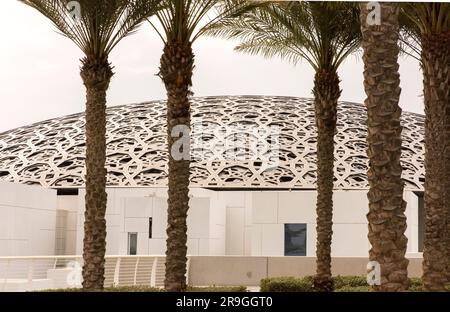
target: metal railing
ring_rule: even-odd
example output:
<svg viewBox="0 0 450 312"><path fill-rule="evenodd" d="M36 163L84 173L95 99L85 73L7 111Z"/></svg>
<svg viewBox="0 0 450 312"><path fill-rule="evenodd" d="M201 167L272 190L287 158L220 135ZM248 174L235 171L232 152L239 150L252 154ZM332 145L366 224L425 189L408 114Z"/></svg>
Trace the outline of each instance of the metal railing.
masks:
<svg viewBox="0 0 450 312"><path fill-rule="evenodd" d="M82 256L31 256L29 257L0 257L0 291L29 291L51 289L60 289L81 287L82 278L81 275L83 263ZM139 255L135 256L105 256L105 287L130 286L141 286L162 287L164 284L165 268L165 256L153 255ZM186 276L189 277L189 268L190 260L188 259Z"/></svg>

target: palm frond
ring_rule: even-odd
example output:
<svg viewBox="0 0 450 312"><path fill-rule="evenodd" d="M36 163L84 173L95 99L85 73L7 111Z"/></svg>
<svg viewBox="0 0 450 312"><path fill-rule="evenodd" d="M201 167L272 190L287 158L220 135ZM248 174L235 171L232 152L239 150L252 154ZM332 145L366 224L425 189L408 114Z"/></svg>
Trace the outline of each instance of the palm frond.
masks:
<svg viewBox="0 0 450 312"><path fill-rule="evenodd" d="M245 10L246 8L255 7L255 3L244 0L163 0L163 9L158 11L156 15L163 31L158 31L158 27L150 21L153 27L164 41L176 41L182 43L192 43L202 35L208 28L217 23L224 18L237 15Z"/></svg>
<svg viewBox="0 0 450 312"><path fill-rule="evenodd" d="M295 63L300 59L306 59L315 69L324 68L335 70L347 56L359 48L361 39L359 20L359 7L354 3L301 2L295 1L280 2L268 1L243 12L239 15L225 18L206 30L207 35L241 40L243 42L235 48L239 51L255 54L261 54L267 57L278 56L289 59Z"/></svg>
<svg viewBox="0 0 450 312"><path fill-rule="evenodd" d="M37 10L49 19L55 26L60 33L73 41L85 54L87 58L100 60L106 58L112 50L122 39L131 34L133 34L145 19L154 14L161 9L161 0L78 0L80 7L79 16L74 17L72 12L68 6L70 1L66 0L18 0L21 2Z"/></svg>
<svg viewBox="0 0 450 312"><path fill-rule="evenodd" d="M426 35L441 33L450 31L450 3L424 2L419 3L407 3L402 5L402 14L409 19L408 25L411 26L409 29L417 34Z"/></svg>
<svg viewBox="0 0 450 312"><path fill-rule="evenodd" d="M409 56L419 61L421 57L421 49L420 30L417 25L417 24L412 21L405 11L406 7L402 5L399 17L400 33L399 41L399 45L401 53Z"/></svg>
<svg viewBox="0 0 450 312"><path fill-rule="evenodd" d="M399 18L401 31L400 42L401 52L412 57L420 62L421 60L421 56L422 40L424 36L450 32L450 3L403 3L401 6L401 12Z"/></svg>

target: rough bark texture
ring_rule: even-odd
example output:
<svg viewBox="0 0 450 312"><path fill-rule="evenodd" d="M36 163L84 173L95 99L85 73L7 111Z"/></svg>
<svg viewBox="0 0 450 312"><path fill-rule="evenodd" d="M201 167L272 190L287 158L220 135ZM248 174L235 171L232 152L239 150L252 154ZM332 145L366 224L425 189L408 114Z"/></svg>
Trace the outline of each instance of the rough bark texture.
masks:
<svg viewBox="0 0 450 312"><path fill-rule="evenodd" d="M107 61L101 63L84 59L80 74L86 88L86 155L86 181L85 212L83 255L84 264L83 265L83 289L89 291L99 291L103 289L104 283L104 270L106 243L106 225L105 216L107 197L105 189L106 185L106 171L105 167L106 153L106 140L105 136L106 128L106 92L113 74L112 69Z"/></svg>
<svg viewBox="0 0 450 312"><path fill-rule="evenodd" d="M365 102L368 115L368 150L369 164L368 177L370 189L368 193L369 205L369 212L367 216L369 224L369 232L368 237L372 247L369 253L370 260L379 262L381 269L381 285L373 288L379 291L401 291L408 289L407 267L409 262L405 257L407 245L407 239L404 233L406 229L406 218L405 213L406 203L403 199L403 193L404 183L401 178L402 168L400 161L401 151L401 136L402 128L400 122L401 110L398 104L401 91L399 86L400 82L398 59L399 50L398 43L399 31L398 20L399 8L395 3L381 3L381 25L367 25L367 8L365 2L361 6L361 26L363 39L364 85L367 98Z"/></svg>
<svg viewBox="0 0 450 312"><path fill-rule="evenodd" d="M318 134L317 139L317 203L316 210L317 218L316 269L316 275L314 279L314 287L321 291L333 291L333 286L331 268L332 219L333 211L333 203L332 199L334 180L334 136L336 131L337 111L337 102L340 96L339 81L338 75L333 71L329 72L322 70L316 73L313 92L315 97L315 117Z"/></svg>
<svg viewBox="0 0 450 312"><path fill-rule="evenodd" d="M175 160L171 152L173 144L176 139L171 137L172 129L178 125L183 125L190 128L190 104L188 98L191 94L190 90L194 59L193 51L190 45L180 44L176 42L168 42L165 47L161 60L160 75L162 78L166 88L168 98L167 105L168 140L169 162L168 216L166 262L165 289L169 291L183 291L186 289L187 235L187 226L186 222L189 205L189 178L190 162L188 159L180 160Z"/></svg>
<svg viewBox="0 0 450 312"><path fill-rule="evenodd" d="M423 260L423 283L428 290L443 290L447 279L447 269L450 269L449 262L450 255L449 250L449 231L450 177L450 52L450 33L423 36L422 41L422 64L424 79L424 94L426 119L425 124L425 195L424 199L425 207L425 230Z"/></svg>

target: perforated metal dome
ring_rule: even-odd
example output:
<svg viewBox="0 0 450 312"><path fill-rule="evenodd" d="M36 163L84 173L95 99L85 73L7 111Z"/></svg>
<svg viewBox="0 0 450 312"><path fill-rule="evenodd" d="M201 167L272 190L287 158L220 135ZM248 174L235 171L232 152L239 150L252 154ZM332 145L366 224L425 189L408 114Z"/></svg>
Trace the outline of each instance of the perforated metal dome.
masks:
<svg viewBox="0 0 450 312"><path fill-rule="evenodd" d="M191 167L191 186L213 188L275 188L292 189L297 188L314 189L316 180L316 136L313 105L312 99L270 96L229 96L192 98L193 152L202 154L201 159L194 158ZM84 114L75 114L19 128L0 134L0 180L51 187L83 187L85 146L84 129ZM108 187L167 186L166 117L165 101L152 102L111 107L107 109L107 157ZM368 162L366 154L366 114L364 105L340 101L338 112L338 129L335 140L335 189L364 189L369 186L366 175ZM402 160L405 189L423 190L424 170L423 166L424 154L423 138L424 116L404 111L403 118L403 149ZM277 144L273 144L271 136L255 135L254 130L270 127L279 129ZM250 141L267 141L271 147L262 154L248 147ZM275 158L277 167L263 169L264 160ZM230 139L233 145L230 158ZM264 159L260 154L271 155ZM216 131L219 127L228 131Z"/></svg>

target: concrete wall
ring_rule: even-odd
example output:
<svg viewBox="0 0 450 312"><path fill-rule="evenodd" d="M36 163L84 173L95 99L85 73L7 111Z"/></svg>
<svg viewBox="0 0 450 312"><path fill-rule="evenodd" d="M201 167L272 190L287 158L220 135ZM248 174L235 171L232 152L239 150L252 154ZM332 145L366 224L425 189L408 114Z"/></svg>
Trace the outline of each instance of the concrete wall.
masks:
<svg viewBox="0 0 450 312"><path fill-rule="evenodd" d="M253 220L251 212L252 210L252 192L236 191L228 191L226 192L218 192L223 203L224 209L222 218L224 219L225 227L224 240L225 238L225 248L223 254L232 255L252 255L252 247L251 245Z"/></svg>
<svg viewBox="0 0 450 312"><path fill-rule="evenodd" d="M210 197L209 222L209 255L221 255L225 254L226 246L225 247L226 235L226 206L221 192L215 192L204 190L197 190L196 195L199 196Z"/></svg>
<svg viewBox="0 0 450 312"><path fill-rule="evenodd" d="M316 243L316 191L214 191L202 189L191 189L191 199L188 217L188 255L221 255L284 256L284 227L286 223L303 223L307 225L307 256L314 256ZM138 232L138 254L165 254L167 214L167 188L108 188L107 220L107 255L128 254L128 232ZM366 215L368 211L367 190L336 190L334 191L332 257L366 256L370 247L367 237L368 229ZM418 198L413 192L405 191L405 198L407 203L408 228L406 234L408 238L408 252L417 252L418 240ZM80 191L78 199L77 253L81 253L84 219L84 191ZM153 219L152 239L148 232L149 216Z"/></svg>
<svg viewBox="0 0 450 312"><path fill-rule="evenodd" d="M167 202L167 189L121 188L108 188L108 199L106 216L107 224L107 254L112 255L128 254L128 233L138 233L137 254L165 255L166 246ZM222 206L216 192L199 189L191 192L190 208L188 216L188 255L197 255L223 254L224 236L220 211ZM79 255L82 251L84 215L84 190L80 190L78 206L78 216L76 250ZM152 217L152 238L149 238L149 217ZM211 204L220 209L214 210L210 209Z"/></svg>
<svg viewBox="0 0 450 312"><path fill-rule="evenodd" d="M288 192L262 191L252 193L251 209L253 222L251 244L251 254L257 256L284 256L284 223L305 223L307 227L307 256L314 256L316 243L316 215L315 211L317 191L296 191ZM354 256L358 257L367 256L370 246L367 236L368 228L366 216L368 209L367 190L335 190L333 196L333 224L332 257L343 257ZM405 191L405 199L407 203L406 214L408 218L408 228L406 234L409 240L407 252L418 252L418 197L410 191Z"/></svg>
<svg viewBox="0 0 450 312"><path fill-rule="evenodd" d="M76 195L64 195L62 196L57 196L57 207L56 230L56 235L55 239L56 248L55 255L75 255L77 250L76 249L77 226L78 210L78 203L79 197Z"/></svg>
<svg viewBox="0 0 450 312"><path fill-rule="evenodd" d="M0 182L0 256L22 256L53 255L55 251L55 237L57 200L56 191L47 189L37 186L29 186L4 182Z"/></svg>
<svg viewBox="0 0 450 312"><path fill-rule="evenodd" d="M290 276L301 277L312 275L315 273L316 266L314 257L262 257L224 256L220 257L208 256L195 256L190 257L189 280L190 284L196 286L206 286L210 285L225 286L235 285L252 286L258 286L261 279L268 277ZM341 275L365 275L368 258L364 257L332 257L332 273L334 276ZM411 257L408 268L409 277L420 277L422 273L422 258ZM217 270L218 266L222 269Z"/></svg>

